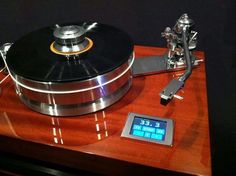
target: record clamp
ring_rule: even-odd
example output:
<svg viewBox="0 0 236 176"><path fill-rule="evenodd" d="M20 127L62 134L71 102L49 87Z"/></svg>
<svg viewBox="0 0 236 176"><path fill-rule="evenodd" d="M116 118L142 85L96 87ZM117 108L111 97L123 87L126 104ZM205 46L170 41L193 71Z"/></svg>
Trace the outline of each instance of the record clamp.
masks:
<svg viewBox="0 0 236 176"><path fill-rule="evenodd" d="M55 28L53 33L55 40L50 46L51 51L57 54L69 56L67 55L75 55L80 54L87 51L93 46L93 42L92 41L90 38L86 37L86 29L81 26L76 25L72 25L64 26L55 25L56 28Z"/></svg>

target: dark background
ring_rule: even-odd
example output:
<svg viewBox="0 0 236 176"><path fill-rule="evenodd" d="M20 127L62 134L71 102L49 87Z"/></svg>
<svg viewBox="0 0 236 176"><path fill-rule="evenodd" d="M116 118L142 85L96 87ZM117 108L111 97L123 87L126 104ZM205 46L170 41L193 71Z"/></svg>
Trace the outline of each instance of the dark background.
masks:
<svg viewBox="0 0 236 176"><path fill-rule="evenodd" d="M0 30L0 44L7 42L13 42L25 34L33 30L46 26L58 23L82 21L93 21L113 25L122 29L128 33L133 39L135 44L164 47L166 46L166 41L160 35L166 26L172 27L181 14L186 13L196 22L196 29L199 33L198 38L198 50L203 50L206 55L207 81L211 141L212 163L212 167L213 175L236 175L235 159L236 155L236 92L236 69L235 28L235 17L234 12L236 4L234 0L155 0L139 0L116 0L65 0L49 0L45 1L33 0L0 0L0 15L1 19Z"/></svg>

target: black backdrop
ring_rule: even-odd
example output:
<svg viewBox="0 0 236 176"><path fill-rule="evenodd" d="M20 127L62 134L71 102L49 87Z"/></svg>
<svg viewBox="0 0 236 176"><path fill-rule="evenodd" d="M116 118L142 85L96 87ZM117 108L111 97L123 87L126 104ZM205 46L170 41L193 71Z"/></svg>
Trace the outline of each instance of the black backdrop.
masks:
<svg viewBox="0 0 236 176"><path fill-rule="evenodd" d="M172 27L179 16L183 13L187 13L196 22L196 29L199 33L198 38L198 50L202 50L206 53L207 81L209 110L210 120L211 144L212 159L213 175L230 175L236 172L234 168L236 152L236 105L235 101L236 96L235 92L236 88L236 63L235 59L236 53L234 42L235 42L235 21L234 17L235 3L233 0L171 0L139 0L141 1L133 0L73 0L49 0L45 1L33 0L1 0L0 3L0 44L7 42L13 42L23 35L33 30L46 26L58 23L82 21L94 21L113 25L126 31L133 39L135 44L166 47L166 41L159 36L166 26Z"/></svg>

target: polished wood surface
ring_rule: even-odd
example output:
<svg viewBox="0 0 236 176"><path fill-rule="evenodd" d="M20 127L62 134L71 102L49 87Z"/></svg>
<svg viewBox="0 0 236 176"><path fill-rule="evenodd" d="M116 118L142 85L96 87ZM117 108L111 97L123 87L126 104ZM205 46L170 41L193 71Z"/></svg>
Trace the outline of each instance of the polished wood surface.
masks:
<svg viewBox="0 0 236 176"><path fill-rule="evenodd" d="M53 163L80 169L91 170L95 172L106 174L119 175L126 173L141 173L140 169L143 165L146 174L150 172L146 171L164 170L174 172L201 175L211 175L211 166L208 115L206 87L205 64L201 62L201 65L193 70L191 77L187 81L184 88L178 94L185 99L181 100L175 99L166 106L160 105L160 100L159 93L168 83L173 77L177 77L182 71L138 77L133 78L132 87L124 97L118 102L102 111L86 115L73 117L54 117L40 114L29 109L24 105L20 101L15 93L13 80L9 79L1 85L2 91L0 97L0 151L8 152ZM175 120L174 139L172 147L125 138L120 137L121 133L126 121L129 112L161 117L171 118ZM167 49L153 47L135 46L135 50L137 59L144 56L161 55L165 53ZM198 58L204 59L204 52L195 52ZM140 167L134 167L131 171L132 165Z"/></svg>

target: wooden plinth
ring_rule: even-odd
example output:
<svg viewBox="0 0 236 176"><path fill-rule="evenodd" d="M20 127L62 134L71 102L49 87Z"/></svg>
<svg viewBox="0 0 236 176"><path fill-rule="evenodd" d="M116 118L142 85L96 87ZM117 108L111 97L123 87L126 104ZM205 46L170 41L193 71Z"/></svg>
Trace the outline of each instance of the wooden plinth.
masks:
<svg viewBox="0 0 236 176"><path fill-rule="evenodd" d="M52 163L99 173L113 175L141 174L162 173L181 173L201 175L211 175L211 166L208 117L206 85L205 69L205 65L203 62L199 67L194 69L192 75L186 83L184 89L179 92L180 96L184 97L183 101L175 99L166 106L160 105L160 100L159 93L168 83L173 77L177 77L182 72L169 73L152 75L134 78L132 86L128 93L118 102L102 111L82 116L72 117L53 117L40 114L29 109L24 105L20 101L15 93L13 81L9 78L2 86L2 92L0 96L0 151L16 154ZM129 112L174 119L175 123L173 148L166 146L129 139L120 137L123 128ZM135 46L136 57L156 55L161 55L165 53L167 49L153 47ZM195 52L198 58L204 59L204 52Z"/></svg>

